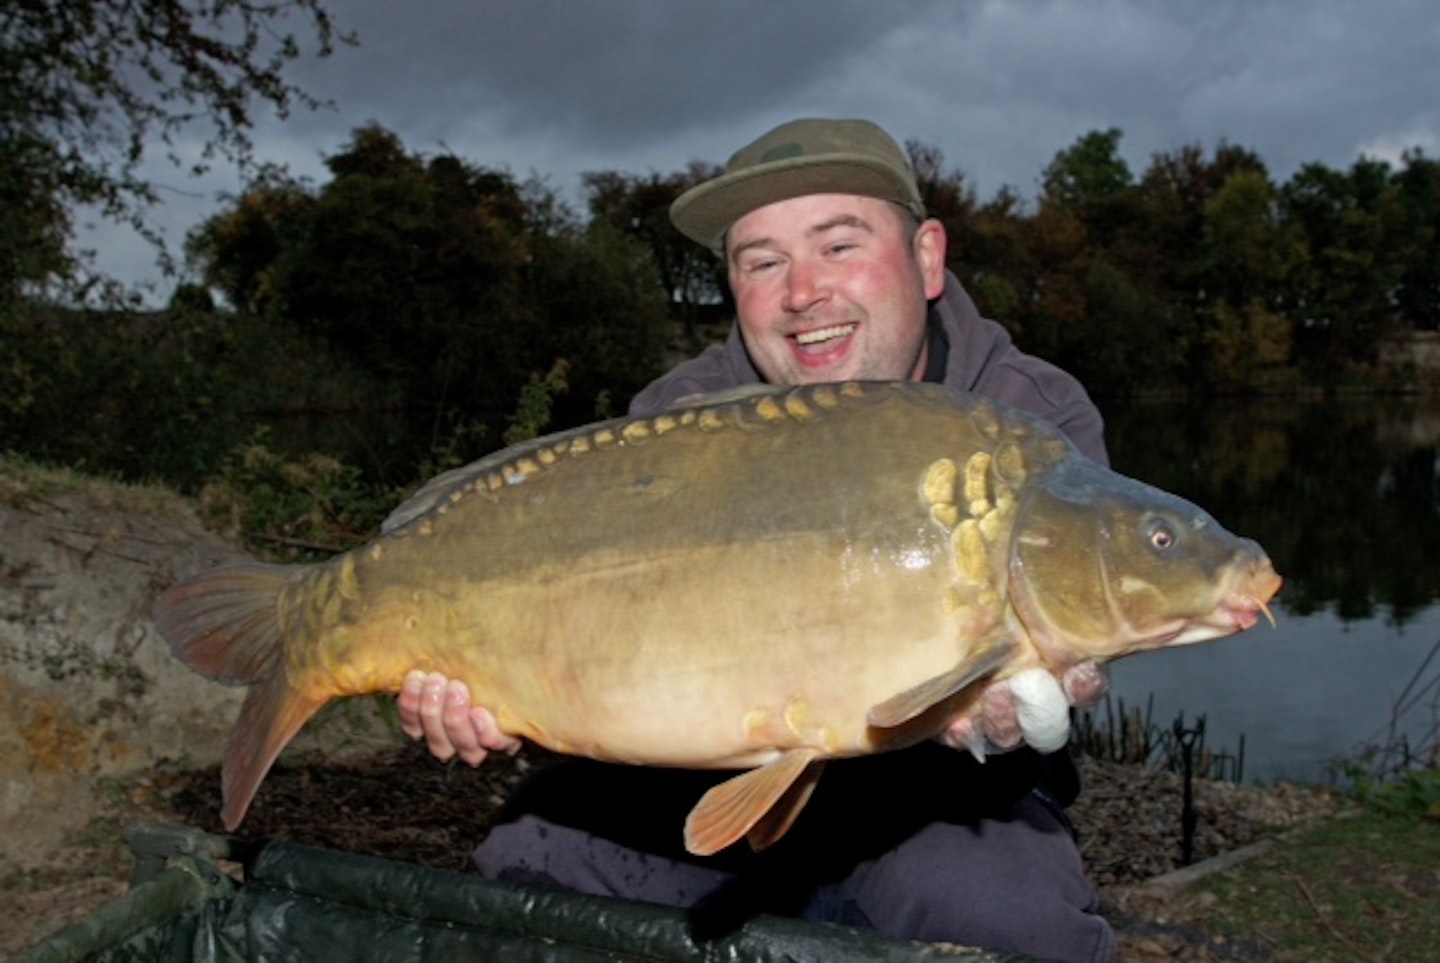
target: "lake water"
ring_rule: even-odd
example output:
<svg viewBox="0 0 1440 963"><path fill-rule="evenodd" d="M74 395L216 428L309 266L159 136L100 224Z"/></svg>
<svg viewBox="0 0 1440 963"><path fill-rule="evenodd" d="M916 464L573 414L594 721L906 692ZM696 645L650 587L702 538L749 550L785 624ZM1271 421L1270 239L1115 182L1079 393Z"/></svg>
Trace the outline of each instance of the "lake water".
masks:
<svg viewBox="0 0 1440 963"><path fill-rule="evenodd" d="M1112 457L1119 469L1191 498L1236 532L1255 538L1266 547L1287 582L1274 609L1279 628L1262 624L1236 637L1187 649L1141 655L1114 664L1111 708L1150 707L1150 721L1168 731L1179 712L1189 726L1201 713L1206 717L1205 745L1234 753L1244 737L1244 778L1248 781L1296 780L1322 782L1329 778L1327 763L1373 746L1394 745L1402 733L1414 748L1436 747L1440 692L1440 403L1403 399L1321 405L1271 401L1235 403L1133 405L1107 412Z"/></svg>

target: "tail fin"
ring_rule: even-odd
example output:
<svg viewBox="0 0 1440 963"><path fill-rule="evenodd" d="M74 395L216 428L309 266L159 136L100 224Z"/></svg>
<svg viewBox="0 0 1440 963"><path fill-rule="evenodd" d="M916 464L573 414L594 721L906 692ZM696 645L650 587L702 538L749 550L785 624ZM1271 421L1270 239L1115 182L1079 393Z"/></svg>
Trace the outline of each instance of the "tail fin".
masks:
<svg viewBox="0 0 1440 963"><path fill-rule="evenodd" d="M224 760L222 782L225 803L222 814L227 831L240 823L261 781L286 743L330 697L305 694L286 673L279 609L280 593L303 571L302 567L250 564L206 572L162 592L151 613L155 624L176 657L200 674L227 685L251 685Z"/></svg>
<svg viewBox="0 0 1440 963"><path fill-rule="evenodd" d="M201 675L227 685L249 685L271 676L282 664L281 628L277 610L280 593L304 568L254 563L209 571L172 586L160 595L152 610L152 620L175 656Z"/></svg>
<svg viewBox="0 0 1440 963"><path fill-rule="evenodd" d="M242 820L260 784L283 748L311 716L328 701L328 697L314 697L292 688L284 674L278 674L251 687L243 705L222 766L223 821L227 831L234 830Z"/></svg>

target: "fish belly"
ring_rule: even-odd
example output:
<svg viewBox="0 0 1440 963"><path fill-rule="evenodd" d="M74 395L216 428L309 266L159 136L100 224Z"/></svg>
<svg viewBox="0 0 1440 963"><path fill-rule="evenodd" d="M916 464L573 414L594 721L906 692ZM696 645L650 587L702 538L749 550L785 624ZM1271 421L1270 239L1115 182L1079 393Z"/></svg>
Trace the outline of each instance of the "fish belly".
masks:
<svg viewBox="0 0 1440 963"><path fill-rule="evenodd" d="M465 680L475 702L491 709L505 730L564 752L615 761L700 768L762 764L787 747L812 746L826 755L847 755L874 750L865 716L872 705L946 670L962 659L969 643L946 605L941 565L906 568L859 556L832 535L708 547L660 557L598 557L550 571L528 570L523 578L488 580L449 594L430 591L383 593L371 607L375 622L354 634L369 643L351 648L350 662L368 661L364 648L386 653L399 673L416 666Z"/></svg>

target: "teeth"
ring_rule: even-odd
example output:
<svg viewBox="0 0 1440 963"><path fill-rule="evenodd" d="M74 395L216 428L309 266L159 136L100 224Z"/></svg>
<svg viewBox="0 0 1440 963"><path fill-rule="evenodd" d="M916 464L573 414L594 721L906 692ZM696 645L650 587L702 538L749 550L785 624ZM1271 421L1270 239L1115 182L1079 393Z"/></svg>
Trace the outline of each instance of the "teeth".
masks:
<svg viewBox="0 0 1440 963"><path fill-rule="evenodd" d="M845 336L852 332L856 326L853 322L795 334L795 340L802 345L808 345Z"/></svg>

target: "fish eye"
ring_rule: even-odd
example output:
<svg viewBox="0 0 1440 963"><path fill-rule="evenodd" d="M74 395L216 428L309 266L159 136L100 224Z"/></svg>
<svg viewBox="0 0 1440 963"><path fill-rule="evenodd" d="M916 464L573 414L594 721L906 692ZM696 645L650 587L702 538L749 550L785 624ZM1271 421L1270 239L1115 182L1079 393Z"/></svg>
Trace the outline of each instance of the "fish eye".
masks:
<svg viewBox="0 0 1440 963"><path fill-rule="evenodd" d="M1159 551L1166 551L1174 547L1178 540L1177 536L1173 528L1165 521L1157 520L1151 523L1149 534L1149 540L1152 547Z"/></svg>

